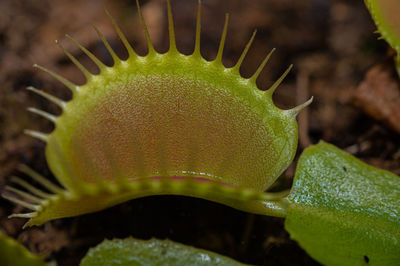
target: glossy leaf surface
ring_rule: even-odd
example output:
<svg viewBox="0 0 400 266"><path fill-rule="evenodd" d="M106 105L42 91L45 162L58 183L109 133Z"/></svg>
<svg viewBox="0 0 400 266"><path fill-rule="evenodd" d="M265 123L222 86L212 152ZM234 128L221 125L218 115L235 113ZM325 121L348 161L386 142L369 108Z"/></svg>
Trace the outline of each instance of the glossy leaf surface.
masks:
<svg viewBox="0 0 400 266"><path fill-rule="evenodd" d="M313 258L326 265L397 265L400 261L400 178L394 174L366 164L347 153L334 146L321 141L319 144L308 148L303 152L298 164L293 187L289 196L290 204L285 223L285 227L290 234Z"/></svg>
<svg viewBox="0 0 400 266"><path fill-rule="evenodd" d="M232 266L238 266L245 265L231 259L212 252L173 242L169 240L160 240L156 239L146 240L140 240L131 238L123 239L106 240L94 248L90 249L82 261L80 265L85 266L134 266L149 265L147 266L170 265L185 265L204 266L209 265Z"/></svg>

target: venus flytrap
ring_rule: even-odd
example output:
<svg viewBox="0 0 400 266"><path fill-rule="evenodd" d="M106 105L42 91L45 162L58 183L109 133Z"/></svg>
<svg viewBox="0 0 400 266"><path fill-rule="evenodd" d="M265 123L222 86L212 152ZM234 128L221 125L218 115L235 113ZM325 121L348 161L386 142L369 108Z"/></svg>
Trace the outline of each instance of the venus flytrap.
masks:
<svg viewBox="0 0 400 266"><path fill-rule="evenodd" d="M49 220L95 212L138 197L170 194L196 197L218 202L243 211L286 218L285 226L291 236L313 257L322 263L330 265L392 265L400 260L400 180L398 176L369 166L329 144L321 143L306 150L299 161L292 191L266 192L292 161L297 147L297 113L311 103L312 99L290 110L281 110L273 104L272 95L291 67L266 91L259 90L255 82L271 55L271 50L251 78L242 78L239 69L255 36L252 36L235 66L227 69L221 62L228 24L227 15L216 59L207 62L200 54L200 30L201 6L199 2L194 53L190 55L181 55L176 46L171 7L167 0L170 43L169 51L162 55L154 49L138 3L138 9L149 51L146 56L138 56L111 16L111 21L130 56L125 62L119 58L99 31L95 30L115 61L112 67L106 66L89 51L72 38L68 36L100 69L100 73L95 76L59 44L60 48L85 75L87 82L81 87L40 66L36 66L56 78L73 92L72 101L66 102L35 88L28 88L58 105L63 111L59 117L33 108L28 110L54 122L56 128L49 134L29 130L25 132L46 142L46 157L48 164L61 186L54 184L25 165L20 170L34 179L43 189L34 187L17 176L10 180L24 190L10 186L4 197L31 210L31 212L10 215L14 217L30 218L25 226L40 225Z"/></svg>
<svg viewBox="0 0 400 266"><path fill-rule="evenodd" d="M284 193L264 193L293 160L297 145L297 131L296 114L312 100L290 110L281 110L274 105L271 95L288 73L291 67L266 91L259 90L256 85L256 79L272 54L271 50L252 77L245 79L238 72L254 37L249 41L236 65L227 69L221 61L228 24L227 15L217 56L213 61L207 61L200 55L200 4L198 12L195 47L193 55L183 55L176 48L171 8L168 2L168 16L170 40L170 50L162 55L154 49L138 4L138 9L149 48L147 56L137 55L113 19L109 17L130 56L126 61L121 61L100 32L94 28L113 58L115 64L111 67L106 66L87 50L69 36L100 69L98 76L91 73L58 43L62 50L82 72L88 81L80 87L44 67L35 66L56 78L69 88L73 94L72 101L66 102L32 87L27 88L61 107L63 112L59 117L31 107L30 111L54 122L56 128L49 134L28 130L27 134L46 142L46 158L50 168L62 187L52 183L25 165L20 170L30 176L52 194L27 186L18 176L11 180L31 192L27 202L22 202L14 197L5 196L34 211L30 213L12 215L30 218L27 225L39 225L49 220L94 212L131 199L151 195L172 194L198 197L222 203L235 208L255 213L284 216L285 210ZM12 187L13 192L26 198L27 194Z"/></svg>
<svg viewBox="0 0 400 266"><path fill-rule="evenodd" d="M400 76L400 19L399 15L400 11L400 3L396 0L364 0L378 29L377 32L381 34L381 38L385 39L389 44L396 52L395 60L396 66L396 70Z"/></svg>

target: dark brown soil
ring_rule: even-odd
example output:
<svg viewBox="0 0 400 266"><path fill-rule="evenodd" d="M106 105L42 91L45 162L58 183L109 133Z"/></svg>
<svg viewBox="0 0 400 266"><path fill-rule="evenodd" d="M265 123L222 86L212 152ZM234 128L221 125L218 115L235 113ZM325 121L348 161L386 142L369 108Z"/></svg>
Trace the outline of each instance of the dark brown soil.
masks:
<svg viewBox="0 0 400 266"><path fill-rule="evenodd" d="M397 105L382 115L369 111L371 102L362 100L377 97L369 94L368 90L356 90L369 69L378 64L386 82L398 87L398 82L392 62L390 49L384 41L378 41L374 24L361 0L228 0L203 0L202 53L209 60L216 55L225 13L229 11L231 18L223 62L231 67L239 56L254 29L258 29L257 37L241 70L244 76L249 77L270 49L276 47L276 52L258 80L259 87L266 89L292 63L296 66L273 96L279 107L290 108L314 95L314 103L299 117L300 131L299 153L305 147L322 139L338 146L371 164L400 174L400 141L398 129L387 121L392 116L399 116ZM4 188L10 175L17 174L16 166L21 163L27 164L47 177L52 178L44 158L44 144L23 134L25 128L51 132L52 124L26 112L26 107L32 106L59 114L57 107L25 90L25 86L34 86L65 99L71 96L63 86L47 75L32 68L33 63L43 65L82 85L84 78L53 42L56 38L90 69L96 69L90 62L63 34L68 33L91 50L108 64L113 62L89 25L93 23L100 28L120 55L126 58L126 53L122 48L103 9L107 8L117 20L130 41L141 55L146 53L145 41L138 18L134 1L122 0L81 1L75 0L40 1L32 0L1 0L0 5L0 106L0 187ZM317 265L288 235L283 228L283 219L259 216L245 213L214 203L186 197L160 196L134 200L97 213L49 222L42 226L22 230L23 219L8 219L7 215L21 208L0 199L0 228L36 253L45 254L49 260L55 260L61 265L77 265L89 248L108 238L133 236L146 239L152 237L167 238L227 255L243 262L260 265ZM186 54L192 53L197 0L172 0L179 49ZM168 47L166 8L163 0L141 1L153 42L159 51L166 51ZM283 186L289 187L295 169L292 165L282 177ZM380 86L370 82L367 86Z"/></svg>

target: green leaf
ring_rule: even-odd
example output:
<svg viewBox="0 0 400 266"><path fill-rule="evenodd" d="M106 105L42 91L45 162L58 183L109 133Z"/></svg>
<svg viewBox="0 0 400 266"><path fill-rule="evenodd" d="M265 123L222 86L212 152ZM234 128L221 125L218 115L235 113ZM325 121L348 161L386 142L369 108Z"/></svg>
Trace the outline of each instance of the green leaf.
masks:
<svg viewBox="0 0 400 266"><path fill-rule="evenodd" d="M394 59L396 64L396 70L400 76L400 64L399 60L400 46L400 18L399 14L400 10L400 1L396 0L364 0L378 29L377 33L381 34L381 37L387 41L392 48L396 50L397 54Z"/></svg>
<svg viewBox="0 0 400 266"><path fill-rule="evenodd" d="M396 0L363 0L368 8L375 23L378 29L378 31L387 42L398 52L400 51L400 18L398 15L400 11L400 2Z"/></svg>
<svg viewBox="0 0 400 266"><path fill-rule="evenodd" d="M206 250L199 249L181 244L168 240L160 240L156 239L144 240L140 240L131 238L123 239L106 240L97 246L89 250L81 262L80 266L100 266L104 265L111 266L117 265L122 266L144 265L148 266L157 265L195 265L199 266L204 265L239 266L244 264L235 261L231 259Z"/></svg>
<svg viewBox="0 0 400 266"><path fill-rule="evenodd" d="M313 258L326 265L397 265L400 261L400 178L395 174L368 165L336 147L327 143L322 142L306 149L300 158L297 168L293 187L289 197L290 204L285 224L285 228L290 234Z"/></svg>
<svg viewBox="0 0 400 266"><path fill-rule="evenodd" d="M24 247L19 243L13 239L5 235L0 231L0 265L3 266L45 266L46 264L42 258L31 253Z"/></svg>

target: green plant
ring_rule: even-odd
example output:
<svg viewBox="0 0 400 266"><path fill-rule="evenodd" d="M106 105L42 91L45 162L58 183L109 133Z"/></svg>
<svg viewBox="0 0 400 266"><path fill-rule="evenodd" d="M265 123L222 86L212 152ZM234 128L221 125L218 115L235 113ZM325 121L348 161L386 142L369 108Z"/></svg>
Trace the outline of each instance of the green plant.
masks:
<svg viewBox="0 0 400 266"><path fill-rule="evenodd" d="M128 266L135 265L192 265L200 266L205 265L238 266L245 265L231 259L212 252L191 247L168 240L160 240L156 239L144 240L140 240L132 238L125 239L121 239L105 240L95 247L90 249L80 263L81 266L97 266L124 265Z"/></svg>
<svg viewBox="0 0 400 266"><path fill-rule="evenodd" d="M114 66L107 67L88 51L71 38L93 61L100 68L100 75L91 74L67 51L59 44L63 51L86 76L87 83L80 87L40 66L36 66L58 79L73 92L72 101L65 102L35 88L28 88L60 106L64 112L58 117L33 108L28 109L54 122L56 128L49 134L27 130L26 133L46 142L46 158L50 168L63 187L53 184L26 166L21 166L21 170L54 194L50 195L38 189L34 189L18 178L11 179L32 193L29 198L34 204L17 201L34 211L26 214L16 214L12 216L31 218L26 225L40 225L49 220L83 214L100 210L131 199L150 195L171 194L199 197L218 202L246 211L262 214L284 215L284 206L280 203L286 193L264 193L292 161L297 147L297 113L312 101L289 110L282 110L273 105L272 94L291 68L267 91L258 90L256 80L272 53L268 54L254 75L247 79L240 76L239 69L253 40L254 34L236 65L231 68L225 68L221 61L228 24L227 15L217 57L209 63L200 55L200 5L197 23L195 49L192 55L183 55L176 49L172 13L168 3L170 49L165 55L155 52L138 4L139 11L150 52L142 58L136 54L112 18L110 18L129 55L126 61L120 60L99 31L94 28L114 59Z"/></svg>
<svg viewBox="0 0 400 266"><path fill-rule="evenodd" d="M312 257L324 264L329 265L394 265L400 261L400 178L393 173L373 167L362 162L351 155L330 144L321 142L304 150L297 165L296 173L292 189L288 197L289 205L285 222L285 228L290 234Z"/></svg>
<svg viewBox="0 0 400 266"><path fill-rule="evenodd" d="M400 5L398 1L394 0L364 0L378 29L378 33L388 42L390 46L394 48L397 53L395 57L396 69L400 76L400 18L398 15L400 11Z"/></svg>
<svg viewBox="0 0 400 266"><path fill-rule="evenodd" d="M11 187L7 189L27 200L5 194L6 198L32 210L30 213L14 214L10 216L28 218L27 226L39 225L49 220L97 211L131 199L150 195L171 194L198 197L218 202L242 210L258 214L286 217L285 226L289 233L312 257L325 264L335 265L392 264L400 260L400 180L398 176L369 166L329 144L321 143L307 149L301 157L292 190L274 193L266 191L292 161L297 147L297 113L312 100L290 110L280 110L272 103L272 94L288 72L290 68L266 91L258 90L255 81L272 53L267 56L253 76L247 79L240 76L239 68L253 40L253 35L235 66L227 69L221 62L228 22L227 16L216 60L208 62L200 54L200 4L198 13L194 54L187 56L179 53L176 47L171 8L168 1L168 15L170 39L170 50L164 54L156 53L138 6L149 49L148 55L141 57L136 54L115 22L110 18L129 55L126 61L120 60L99 31L94 28L114 59L114 67L107 67L91 53L70 37L94 62L100 69L100 75L91 74L67 51L60 47L87 78L86 85L78 86L47 69L39 67L66 85L73 93L73 99L68 103L37 89L28 88L60 106L64 112L58 117L33 108L29 110L54 122L55 130L49 134L32 131L26 133L46 142L46 157L50 168L63 187L54 184L24 165L20 170L29 175L52 194L36 188L18 177L12 178L13 182L26 189L30 193Z"/></svg>
<svg viewBox="0 0 400 266"><path fill-rule="evenodd" d="M28 265L35 266L45 266L46 264L43 258L32 254L23 246L13 239L7 236L0 231L0 265L7 266L24 266Z"/></svg>

